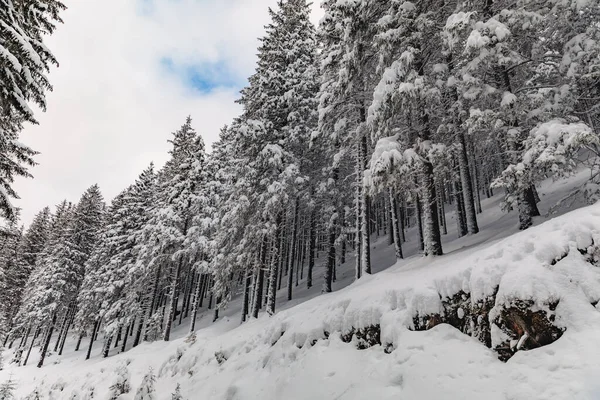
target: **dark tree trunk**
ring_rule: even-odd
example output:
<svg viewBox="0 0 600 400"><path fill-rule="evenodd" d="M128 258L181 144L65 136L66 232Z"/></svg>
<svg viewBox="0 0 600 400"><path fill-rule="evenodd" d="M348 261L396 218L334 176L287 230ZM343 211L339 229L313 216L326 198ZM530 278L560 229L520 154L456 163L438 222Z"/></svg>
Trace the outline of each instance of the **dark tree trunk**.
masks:
<svg viewBox="0 0 600 400"><path fill-rule="evenodd" d="M310 211L309 231L308 248L308 256L307 279L307 288L311 288L313 284L313 273L315 262L316 233L316 211L313 207Z"/></svg>
<svg viewBox="0 0 600 400"><path fill-rule="evenodd" d="M362 272L366 274L371 274L370 236L371 229L370 228L370 214L371 216L370 197L364 187L361 192L362 196L362 205L361 210L363 213L361 220L362 239L361 260L361 264ZM362 166L361 174L362 176L363 171L367 169L368 164L367 155L368 148L367 147L367 138L364 134L361 140L361 152ZM363 180L361 177L361 184Z"/></svg>
<svg viewBox="0 0 600 400"><path fill-rule="evenodd" d="M144 320L143 316L140 316L140 320L138 321L138 325L137 327L133 345L133 347L137 347L137 345L139 345L141 338L143 330L144 324ZM145 334L147 338L147 332Z"/></svg>
<svg viewBox="0 0 600 400"><path fill-rule="evenodd" d="M335 248L336 226L337 221L335 221L335 218L331 218L330 225L328 228L329 232L328 237L329 237L328 244L328 251L326 268L324 276L324 283L322 291L326 293L332 292L332 284L333 276L335 265L336 253Z"/></svg>
<svg viewBox="0 0 600 400"><path fill-rule="evenodd" d="M443 186L438 183L437 188L438 200L439 222L442 228L442 232L445 236L448 232L447 229L445 211L444 201L443 190Z"/></svg>
<svg viewBox="0 0 600 400"><path fill-rule="evenodd" d="M198 311L201 307L204 293L203 292L207 285L208 277L206 274L202 274L197 281L195 290L194 303L190 324L190 333L193 333L195 331L195 327Z"/></svg>
<svg viewBox="0 0 600 400"><path fill-rule="evenodd" d="M285 271L286 249L286 242L287 220L287 215L288 214L284 213L282 230L280 236L279 234L280 240L280 256L278 262L278 284L277 289L281 291L282 285L282 279Z"/></svg>
<svg viewBox="0 0 600 400"><path fill-rule="evenodd" d="M113 339L113 335L112 334L107 338L105 338L105 342L103 346L102 355L103 358L107 358L109 354L110 347Z"/></svg>
<svg viewBox="0 0 600 400"><path fill-rule="evenodd" d="M27 363L32 349L34 345L35 340L38 336L40 332L40 328L38 326L35 331L27 352L25 359L24 359L22 364L24 367Z"/></svg>
<svg viewBox="0 0 600 400"><path fill-rule="evenodd" d="M258 318L259 310L262 309L263 304L262 304L264 288L265 272L267 265L266 266L267 258L267 249L268 241L266 235L262 240L259 256L260 257L258 261L259 264L258 269L255 275L257 278L254 289L252 309L252 314L253 318Z"/></svg>
<svg viewBox="0 0 600 400"><path fill-rule="evenodd" d="M114 346L115 350L118 346L122 338L122 326L119 326L116 337Z"/></svg>
<svg viewBox="0 0 600 400"><path fill-rule="evenodd" d="M210 279L210 277L206 275L202 275L201 292L200 297L197 308L201 308L203 305L204 298L206 297L206 292L207 292Z"/></svg>
<svg viewBox="0 0 600 400"><path fill-rule="evenodd" d="M248 268L245 273L244 286L244 295L242 305L242 310L241 323L245 322L249 313L249 305L250 289L252 277L251 270L252 269Z"/></svg>
<svg viewBox="0 0 600 400"><path fill-rule="evenodd" d="M37 365L38 369L42 367L47 353L51 338L52 335L54 330L54 326L56 322L57 316L56 318L56 314L54 314L51 324L48 329L46 333L46 337L44 338L44 342L41 349L40 359Z"/></svg>
<svg viewBox="0 0 600 400"><path fill-rule="evenodd" d="M94 325L92 333L90 337L90 340L88 348L85 359L87 360L90 358L94 340L99 329L100 324L100 320L97 320Z"/></svg>
<svg viewBox="0 0 600 400"><path fill-rule="evenodd" d="M390 227L390 232L393 237L393 243L395 247L395 254L397 260L403 258L402 243L400 236L400 224L398 216L397 207L397 200L394 194L391 189L389 189L390 209L391 214L389 218L391 222Z"/></svg>
<svg viewBox="0 0 600 400"><path fill-rule="evenodd" d="M133 329L133 322L132 322L128 324L126 329L125 334L123 337L123 341L121 345L120 352L120 353L124 353L126 351L126 347L128 339L128 338L130 335L130 333Z"/></svg>
<svg viewBox="0 0 600 400"><path fill-rule="evenodd" d="M166 321L163 338L164 341L169 341L170 339L171 328L176 314L178 297L177 293L179 284L180 276L182 265L182 260L179 260L176 265L172 279L169 300L169 312Z"/></svg>
<svg viewBox="0 0 600 400"><path fill-rule="evenodd" d="M217 321L217 320L219 317L219 309L221 301L221 297L219 295L216 300L216 304L215 306L213 318L213 322Z"/></svg>
<svg viewBox="0 0 600 400"><path fill-rule="evenodd" d="M443 254L441 240L437 202L437 196L434 179L433 166L430 162L424 162L422 174L422 183L424 195L422 199L423 203L423 208L425 209L423 221L424 228L425 250L425 255L436 256Z"/></svg>
<svg viewBox="0 0 600 400"><path fill-rule="evenodd" d="M296 245L298 230L299 220L298 222L299 210L299 198L300 197L296 196L294 208L294 214L292 235L290 249L290 254L288 266L287 296L288 301L292 300L293 281L295 264L296 252Z"/></svg>
<svg viewBox="0 0 600 400"><path fill-rule="evenodd" d="M465 210L464 205L463 196L460 190L460 182L455 182L454 186L454 190L455 198L457 219L458 231L458 236L461 237L465 236L468 232Z"/></svg>
<svg viewBox="0 0 600 400"><path fill-rule="evenodd" d="M190 274L192 278L188 286L188 290L186 298L185 307L185 312L183 318L187 318L189 315L189 311L191 307L192 298L196 284L196 283L199 278L199 274L196 273L190 270ZM181 320L180 323L181 325Z"/></svg>
<svg viewBox="0 0 600 400"><path fill-rule="evenodd" d="M72 324L75 314L75 310L73 309L71 313L68 321L61 338L61 343L60 343L58 355L61 356L63 353L64 348L67 336L68 336L68 332Z"/></svg>
<svg viewBox="0 0 600 400"><path fill-rule="evenodd" d="M57 352L60 345L61 339L67 324L67 322L70 316L70 307L65 313L63 316L62 321L60 325L59 333L57 336L55 344L53 351Z"/></svg>
<svg viewBox="0 0 600 400"><path fill-rule="evenodd" d="M273 255L271 262L269 274L269 280L267 302L267 313L271 316L275 314L276 299L277 285L276 287L280 259L282 255L282 240L281 236L283 236L282 229L282 217L280 213L276 222L276 231L274 240L272 241L274 247L272 251Z"/></svg>
<svg viewBox="0 0 600 400"><path fill-rule="evenodd" d="M401 241L402 243L406 242L405 233L406 210L406 206L404 198L402 197L400 202L397 197L396 199L397 209L397 214L399 218L400 236Z"/></svg>
<svg viewBox="0 0 600 400"><path fill-rule="evenodd" d="M78 337L78 339L76 344L75 351L79 351L83 337L84 336L83 333L80 333Z"/></svg>
<svg viewBox="0 0 600 400"><path fill-rule="evenodd" d="M416 219L418 230L419 242L421 251L424 251L425 247L424 240L423 228L422 219L421 205L420 196L416 194L415 198L416 218Z"/></svg>

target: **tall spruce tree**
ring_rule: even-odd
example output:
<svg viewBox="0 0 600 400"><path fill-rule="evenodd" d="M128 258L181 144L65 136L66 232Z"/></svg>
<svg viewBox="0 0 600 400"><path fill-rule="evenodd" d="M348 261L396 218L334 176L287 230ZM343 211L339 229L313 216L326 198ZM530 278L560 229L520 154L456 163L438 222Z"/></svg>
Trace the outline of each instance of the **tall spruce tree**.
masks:
<svg viewBox="0 0 600 400"><path fill-rule="evenodd" d="M61 21L59 14L65 7L60 1L52 0L0 0L0 172L0 217L15 218L15 209L10 200L18 197L12 186L15 176L31 177L27 168L34 165L33 156L37 153L17 140L24 122L37 123L28 103L33 102L45 111L45 93L52 88L47 77L50 65L58 65L57 60L43 42L44 36L52 34L57 23Z"/></svg>

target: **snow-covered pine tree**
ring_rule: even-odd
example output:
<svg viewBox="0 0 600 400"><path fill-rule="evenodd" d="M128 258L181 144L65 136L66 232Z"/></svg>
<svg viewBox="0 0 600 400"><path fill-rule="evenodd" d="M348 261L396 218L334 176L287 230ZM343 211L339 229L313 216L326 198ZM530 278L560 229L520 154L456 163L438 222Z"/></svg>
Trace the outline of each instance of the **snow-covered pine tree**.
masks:
<svg viewBox="0 0 600 400"><path fill-rule="evenodd" d="M31 224L23 235L18 248L12 262L12 268L5 270L5 287L0 298L5 297L0 302L6 305L6 315L7 321L11 326L23 300L24 290L28 280L35 267L38 258L43 251L45 246L48 234L50 219L50 207L46 207L36 214ZM31 326L26 326L17 331L13 329L11 336L16 337L21 336L21 343L19 347L23 347L26 343L28 336L31 331Z"/></svg>
<svg viewBox="0 0 600 400"><path fill-rule="evenodd" d="M127 260L121 258L126 257L131 257L130 233L128 220L136 217L134 210L125 208L125 204L129 193L133 189L129 188L115 197L106 213L105 223L100 231L97 242L89 258L85 264L85 276L77 298L77 312L73 323L79 336L90 336L87 358L89 357L95 334L99 327L100 323L103 319L105 323L104 332L106 338L112 337L116 330L113 323L115 318L106 318L105 312L119 297L127 272Z"/></svg>
<svg viewBox="0 0 600 400"><path fill-rule="evenodd" d="M22 330L32 328L35 332L34 337L45 328L53 326L56 321L52 318L53 311L48 312L47 306L52 305L53 290L48 285L52 272L49 271L49 264L58 249L66 239L68 230L72 215L72 204L65 200L56 206L55 213L51 216L48 231L48 236L42 251L37 257L35 267L28 279L23 292L22 301L18 312L14 320L15 329ZM27 363L29 353L34 343L33 339L23 364Z"/></svg>
<svg viewBox="0 0 600 400"><path fill-rule="evenodd" d="M486 139L492 142L496 142L503 153L509 155L502 162L516 164L523 151L523 144L528 128L527 124L534 122L529 120L530 102L520 100L527 97L527 80L533 77L534 71L526 60L536 58L535 37L539 28L538 12L545 8L528 1L515 6L504 1L485 0L470 4L464 9L449 18L445 28L451 34L451 41L463 58L456 61L458 78L455 83L462 97L471 102L468 118L464 122L471 135L490 135ZM527 229L532 223L532 217L539 215L536 203L534 182L529 182L516 188L511 186L507 192L506 202L509 207L515 201L519 212L519 229Z"/></svg>
<svg viewBox="0 0 600 400"><path fill-rule="evenodd" d="M442 249L435 179L435 154L438 149L435 136L438 113L441 109L441 93L433 77L442 55L440 50L441 36L437 26L441 20L437 1L433 0L416 3L407 1L389 3L379 23L378 45L380 52L379 68L381 78L373 93L373 101L369 109L369 122L373 131L373 138L388 140L393 137L400 143L405 163L410 166L417 181L417 195L420 200L423 217L423 232L426 255L442 255ZM372 2L371 7L377 8L381 7L379 2Z"/></svg>
<svg viewBox="0 0 600 400"><path fill-rule="evenodd" d="M43 339L40 360L37 367L42 367L49 343L57 322L62 319L68 321L67 315L72 312L77 295L84 277L84 264L90 256L97 239L98 232L102 224L104 209L104 201L97 185L92 185L82 196L78 204L74 207L70 207L64 202L58 207L47 245L36 266L36 270L29 281L26 300L22 307L27 323L46 327L46 334Z"/></svg>
<svg viewBox="0 0 600 400"><path fill-rule="evenodd" d="M19 297L13 297L19 293L18 283L19 271L19 250L21 246L22 238L22 229L18 225L18 217L8 221L9 225L1 230L0 237L1 242L0 247L0 346L5 346L7 342L11 326L11 322L15 312L19 305Z"/></svg>
<svg viewBox="0 0 600 400"><path fill-rule="evenodd" d="M17 176L30 177L28 167L35 165L33 157L37 153L17 140L24 122L36 123L33 112L27 103L32 102L45 110L45 92L52 89L47 76L50 65L58 65L57 61L48 48L43 43L44 35L49 35L53 33L56 23L61 22L59 14L65 7L59 0L36 0L32 1L14 0L0 0L0 155L0 172L0 217L12 219L15 215L15 209L10 200L18 197L11 184Z"/></svg>
<svg viewBox="0 0 600 400"><path fill-rule="evenodd" d="M371 273L370 255L371 215L371 197L365 189L364 174L371 151L370 139L366 125L367 108L374 84L375 69L377 64L376 48L374 47L375 23L381 10L374 1L350 2L324 1L322 5L325 11L319 31L323 44L321 67L321 80L319 115L319 135L331 141L329 178L331 183L350 175L355 175L355 190L354 215L356 219L356 278L360 278L363 273ZM325 219L328 223L328 237L331 269L335 252L336 232L341 232L338 221L340 210L347 205L331 204ZM348 161L352 156L354 161L354 173L348 171ZM342 194L328 196L347 198L351 196ZM325 291L329 291L329 286L326 282Z"/></svg>
<svg viewBox="0 0 600 400"><path fill-rule="evenodd" d="M249 79L250 85L242 91L242 98L238 101L244 106L244 112L228 129L230 137L227 152L230 163L223 169L235 178L223 201L215 243L219 250L213 262L215 281L213 291L225 302L231 291L232 277L247 276L246 270L250 267L253 277L252 314L256 315L261 307L265 289L267 293L267 312L274 313L278 277L288 273L288 293L291 298L296 258L295 253L299 224L290 230L290 237L282 238L284 214L294 207L297 197L308 191L305 175L309 167L306 155L316 117L315 108L316 79L315 75L316 45L315 31L309 20L310 10L305 0L279 1L277 9L269 10L271 18L259 48L257 72ZM290 242L289 257L282 258L282 244Z"/></svg>
<svg viewBox="0 0 600 400"><path fill-rule="evenodd" d="M200 194L201 189L207 182L205 167L206 163L206 157L203 139L194 131L191 125L192 120L189 116L182 127L174 133L171 142L173 146L170 152L171 157L159 175L157 198L159 202L145 230L144 245L140 253L142 262L152 265L155 270L167 271L169 284L168 293L168 306L164 319L163 339L168 341L170 337L171 327L177 311L178 303L178 294L181 289L181 273L184 268L188 268L194 262L191 258L191 247L183 246L192 226L193 219L202 208L204 198Z"/></svg>
<svg viewBox="0 0 600 400"><path fill-rule="evenodd" d="M140 174L136 181L126 192L119 208L115 208L114 228L118 231L117 237L126 238L125 242L119 240L120 246L111 256L112 272L106 282L113 293L109 300L103 303L100 312L106 325L121 326L131 324L131 330L135 333L133 345L137 346L142 337L145 321L150 319L154 310L153 294L155 285L154 270L148 265L142 262L140 252L144 247L144 231L152 215L152 211L156 205L156 193L157 177L152 164Z"/></svg>

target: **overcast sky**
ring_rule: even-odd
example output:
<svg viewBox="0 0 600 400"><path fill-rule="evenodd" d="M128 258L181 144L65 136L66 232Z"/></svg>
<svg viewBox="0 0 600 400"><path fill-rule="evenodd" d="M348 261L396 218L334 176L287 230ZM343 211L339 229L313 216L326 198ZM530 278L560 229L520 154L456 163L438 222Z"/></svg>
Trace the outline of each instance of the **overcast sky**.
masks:
<svg viewBox="0 0 600 400"><path fill-rule="evenodd" d="M263 35L268 18L267 8L276 4L275 0L63 0L70 8L63 13L64 23L47 42L60 63L60 68L52 70L50 77L55 90L47 96L48 109L46 113L37 112L40 125L26 128L20 140L42 153L35 160L40 164L31 170L35 179L20 179L14 184L21 198L15 204L22 208L23 221L28 224L37 211L47 205L53 206L65 198L76 203L84 189L95 183L99 184L106 199L110 199L132 182L151 161L161 166L166 158L170 133L181 125L188 114L192 116L195 127L209 145L217 138L220 127L230 122L241 110L234 102L247 77L253 73L256 59L257 38ZM313 5L313 21L317 22L321 14L317 5Z"/></svg>

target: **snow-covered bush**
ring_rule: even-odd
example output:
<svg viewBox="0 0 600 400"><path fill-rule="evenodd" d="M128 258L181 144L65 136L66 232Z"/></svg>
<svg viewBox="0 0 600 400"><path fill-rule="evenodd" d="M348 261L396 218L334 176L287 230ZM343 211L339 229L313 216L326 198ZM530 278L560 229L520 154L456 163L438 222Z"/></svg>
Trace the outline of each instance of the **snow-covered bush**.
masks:
<svg viewBox="0 0 600 400"><path fill-rule="evenodd" d="M156 392L155 387L156 377L153 371L151 367L144 377L141 384L136 393L134 400L156 400Z"/></svg>
<svg viewBox="0 0 600 400"><path fill-rule="evenodd" d="M8 400L15 399L15 395L14 394L16 387L16 383L11 376L8 380L0 385L0 400Z"/></svg>
<svg viewBox="0 0 600 400"><path fill-rule="evenodd" d="M130 381L130 373L128 369L128 361L119 365L116 369L116 373L117 375L114 382L110 387L110 393L109 400L114 400L118 399L121 394L127 393L131 390Z"/></svg>

